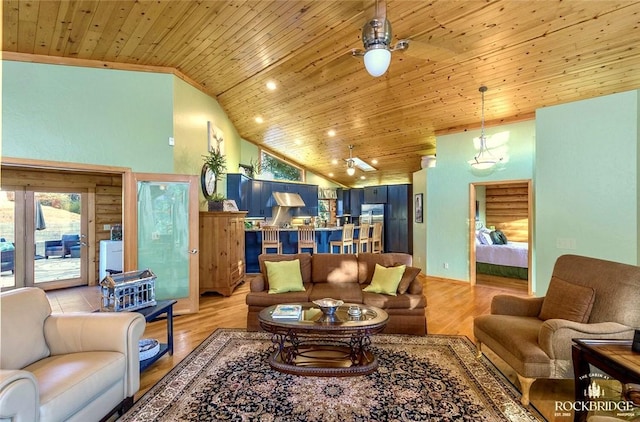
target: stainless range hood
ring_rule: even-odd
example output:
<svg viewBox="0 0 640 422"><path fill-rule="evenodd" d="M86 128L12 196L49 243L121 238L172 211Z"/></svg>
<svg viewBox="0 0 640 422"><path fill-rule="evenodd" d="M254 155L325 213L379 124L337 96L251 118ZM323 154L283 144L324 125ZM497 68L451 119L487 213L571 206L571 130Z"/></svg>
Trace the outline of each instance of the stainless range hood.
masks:
<svg viewBox="0 0 640 422"><path fill-rule="evenodd" d="M272 194L275 202L278 206L285 207L304 207L306 206L300 195L296 193L282 192L273 192Z"/></svg>
<svg viewBox="0 0 640 422"><path fill-rule="evenodd" d="M289 227L292 219L291 208L305 207L305 204L300 195L296 193L282 192L272 192L272 196L275 204L273 207L272 218L273 216L272 224L281 227Z"/></svg>

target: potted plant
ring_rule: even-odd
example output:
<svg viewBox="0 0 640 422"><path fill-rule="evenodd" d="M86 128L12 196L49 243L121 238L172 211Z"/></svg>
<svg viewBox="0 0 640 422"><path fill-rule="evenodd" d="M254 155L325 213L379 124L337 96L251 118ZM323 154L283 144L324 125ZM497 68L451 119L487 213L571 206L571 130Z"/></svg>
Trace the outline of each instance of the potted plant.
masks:
<svg viewBox="0 0 640 422"><path fill-rule="evenodd" d="M225 198L226 200L225 196L219 193L214 193L208 200L208 211L223 211L223 206Z"/></svg>
<svg viewBox="0 0 640 422"><path fill-rule="evenodd" d="M223 195L217 193L217 183L221 180L223 175L226 170L226 157L217 149L211 149L208 154L203 156L204 160L201 176L201 183L204 196L210 202L216 202L220 204L220 210L222 203L225 199Z"/></svg>

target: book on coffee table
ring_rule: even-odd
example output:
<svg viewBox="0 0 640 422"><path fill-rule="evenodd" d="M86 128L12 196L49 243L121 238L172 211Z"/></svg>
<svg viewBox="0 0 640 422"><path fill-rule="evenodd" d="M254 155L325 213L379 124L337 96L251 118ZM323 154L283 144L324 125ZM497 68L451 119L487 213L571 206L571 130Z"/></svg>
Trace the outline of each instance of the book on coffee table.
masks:
<svg viewBox="0 0 640 422"><path fill-rule="evenodd" d="M293 305L289 304L283 304L281 305L277 305L272 314L272 318L284 318L297 319L300 317L302 310L302 306L294 304Z"/></svg>

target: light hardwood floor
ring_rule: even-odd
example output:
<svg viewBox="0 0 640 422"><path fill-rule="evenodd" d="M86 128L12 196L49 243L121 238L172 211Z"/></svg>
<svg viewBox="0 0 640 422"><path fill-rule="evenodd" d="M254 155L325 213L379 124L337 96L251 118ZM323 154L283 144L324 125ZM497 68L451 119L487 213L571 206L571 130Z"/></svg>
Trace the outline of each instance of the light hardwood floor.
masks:
<svg viewBox="0 0 640 422"><path fill-rule="evenodd" d="M245 282L236 289L231 297L223 297L215 294L201 296L199 313L192 315L183 315L174 317L174 355L163 357L141 375L141 389L136 395L136 400L164 376L217 328L246 328L246 310L245 297L249 289L249 283ZM486 284L471 287L467 284L429 278L421 275L428 304L426 313L429 334L463 335L473 340L473 318L477 315L489 313L492 296L498 294L511 294L526 296L526 291L501 286L497 287ZM569 421L573 418L553 418L555 400L573 400L573 382L569 380L538 380L533 385L531 391L531 402L550 421ZM92 311L99 308L99 291L96 286L47 292L54 312ZM144 337L162 339L166 338L166 320L160 320L148 323ZM514 384L518 385L514 372L489 351L487 355Z"/></svg>

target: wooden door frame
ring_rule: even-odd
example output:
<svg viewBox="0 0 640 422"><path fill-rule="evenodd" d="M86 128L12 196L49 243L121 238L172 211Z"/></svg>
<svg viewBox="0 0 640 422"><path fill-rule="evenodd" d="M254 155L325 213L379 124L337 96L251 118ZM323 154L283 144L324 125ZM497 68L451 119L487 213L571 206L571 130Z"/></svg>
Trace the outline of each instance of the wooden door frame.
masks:
<svg viewBox="0 0 640 422"><path fill-rule="evenodd" d="M527 183L527 209L528 219L527 223L528 233L528 271L527 290L529 295L534 295L532 284L532 258L533 222L532 179L517 179L515 180L489 181L485 182L469 182L469 263L470 285L474 286L476 283L476 251L475 234L476 228L474 222L475 222L476 194L476 186L483 186L504 185L521 183Z"/></svg>
<svg viewBox="0 0 640 422"><path fill-rule="evenodd" d="M126 173L131 173L131 169L124 167L65 162L20 158L4 156L0 158L0 163L2 167L17 169L23 168L33 170L54 170L64 172L91 173L107 175L119 176L123 178L123 191L124 189L124 181ZM89 218L87 240L89 251L95 251L96 234L95 219L95 204L90 197L88 215ZM87 268L88 286L96 286L94 279L90 275L96 273L96 258L88 258ZM130 232L127 227L123 223L123 236L127 236L135 235L135 232ZM17 255L15 259L21 259Z"/></svg>
<svg viewBox="0 0 640 422"><path fill-rule="evenodd" d="M139 181L151 180L155 182L178 182L189 183L189 198L198 197L199 180L197 175L145 173L130 172L124 175L123 184L123 203L124 225L129 228L123 238L125 254L124 265L124 271L133 271L138 269L138 246L137 185ZM189 297L178 301L174 306L174 314L197 313L199 309L199 256L197 252L189 255ZM196 200L195 203L190 203L189 210L189 250L198 250L199 244L199 206Z"/></svg>

